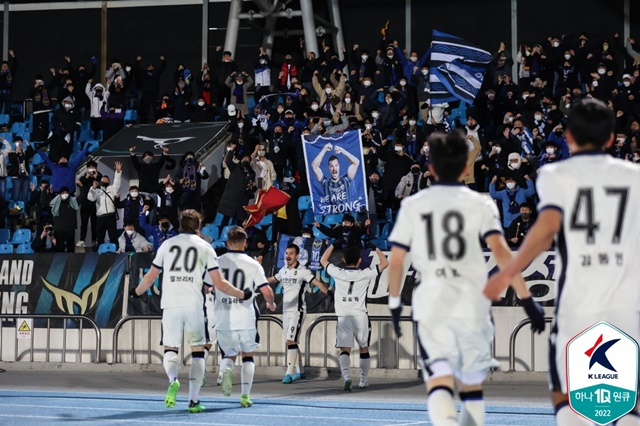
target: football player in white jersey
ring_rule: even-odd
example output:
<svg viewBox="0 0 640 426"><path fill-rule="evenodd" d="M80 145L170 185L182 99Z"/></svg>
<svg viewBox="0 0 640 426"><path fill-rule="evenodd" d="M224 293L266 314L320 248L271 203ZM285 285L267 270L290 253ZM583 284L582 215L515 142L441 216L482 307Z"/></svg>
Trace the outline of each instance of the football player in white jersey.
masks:
<svg viewBox="0 0 640 426"><path fill-rule="evenodd" d="M561 271L557 284L556 313L549 341L549 376L552 402L555 408L557 424L561 426L591 424L570 409L566 389L565 349L568 341L585 329L601 321L609 322L640 342L640 263L636 257L640 250L640 168L633 163L613 158L604 152L614 141L614 115L604 102L593 99L585 99L572 107L567 120L566 140L573 155L568 160L541 167L537 182L537 187L540 200L538 219L527 235L516 256L503 271L490 279L487 286L487 295L495 299L514 275L519 273L541 252L548 249L557 234L557 250ZM634 411L616 422L617 426L640 425L636 406Z"/></svg>
<svg viewBox="0 0 640 426"><path fill-rule="evenodd" d="M176 396L180 386L178 379L179 362L178 352L183 340L183 332L191 348L192 360L189 377L189 412L198 413L206 410L199 400L199 394L205 369L204 356L204 346L206 342L204 326L204 315L203 276L208 273L215 287L229 296L244 300L250 299L253 294L251 289L241 290L236 288L223 278L219 270L217 257L211 246L198 235L201 224L201 216L197 211L188 209L183 211L180 216L180 234L172 238L160 246L149 270L136 288L132 289L131 293L134 297L138 297L151 287L159 274L163 271L161 300L164 353L163 364L170 383L165 399L165 405L170 408L175 406Z"/></svg>
<svg viewBox="0 0 640 426"><path fill-rule="evenodd" d="M332 296L327 285L316 279L313 273L305 266L301 265L298 259L300 249L298 245L289 244L285 251L285 264L275 276L268 279L269 284L281 283L283 290L283 325L287 349L287 370L282 383L289 384L305 377L302 355L299 349L298 342L307 310L305 295L309 285L314 285L327 295Z"/></svg>
<svg viewBox="0 0 640 426"><path fill-rule="evenodd" d="M431 422L436 426L484 425L484 407L482 385L489 368L498 365L492 357L491 344L493 329L490 316L491 302L483 293L487 276L486 264L480 238L488 244L499 266L504 266L512 256L504 237L496 204L491 198L467 188L460 182L468 168L466 162L469 149L463 133L455 131L448 134L434 134L430 139L430 171L438 183L402 201L397 220L389 239L392 245L389 276L389 303L396 332L400 335L401 285L404 280L403 265L405 256L409 255L421 278L412 295L412 316L417 325L418 342L421 353L423 374L428 392L428 411ZM532 299L522 277L519 273L513 280L514 288L523 302L528 315L532 318L532 329L539 331L544 330L544 312ZM453 394L457 387L462 404L462 411L458 420Z"/></svg>
<svg viewBox="0 0 640 426"><path fill-rule="evenodd" d="M370 283L388 267L389 263L384 254L376 247L376 253L379 259L379 264L365 269L359 269L361 260L359 247L350 247L344 250L343 257L345 268L341 268L329 263L329 259L333 251L334 244L325 251L320 261L327 273L335 279L335 312L338 317L336 328L336 347L340 349L339 362L344 381L343 390L351 393L352 384L350 372L350 353L355 339L359 349L359 358L360 374L359 388L363 389L368 387L368 376L370 364L370 357L369 350L371 330L366 303L367 294ZM341 248L342 242L333 243Z"/></svg>
<svg viewBox="0 0 640 426"><path fill-rule="evenodd" d="M273 290L269 287L263 268L259 263L244 252L248 236L242 227L234 227L228 231L227 246L229 250L217 260L223 276L231 282L233 286L240 290L251 290L252 297L245 301L230 297L215 289L215 297L216 332L218 344L224 354L220 367L223 372L222 391L225 396L230 396L232 389L233 368L239 353L242 361L241 378L241 406L246 408L252 406L250 395L255 369L253 353L260 345L260 340L257 328L257 324L259 313L253 295L256 290L260 291L266 301L267 309L274 311L275 307Z"/></svg>

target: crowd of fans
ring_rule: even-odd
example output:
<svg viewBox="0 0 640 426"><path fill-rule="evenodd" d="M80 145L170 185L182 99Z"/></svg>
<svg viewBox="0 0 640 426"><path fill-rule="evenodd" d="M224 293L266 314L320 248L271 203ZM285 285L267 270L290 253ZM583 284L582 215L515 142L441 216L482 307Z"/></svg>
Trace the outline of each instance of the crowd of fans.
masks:
<svg viewBox="0 0 640 426"><path fill-rule="evenodd" d="M429 52L406 51L383 30L379 45L362 46L356 43L342 52L344 59L323 40L321 52L307 52L302 39L298 50L286 53L278 62L261 47L256 53L253 70L240 70L231 53L217 47L214 61L193 72L182 63L173 70L173 87L161 89L160 76L167 68L163 55L158 65L139 56L132 63L112 60L103 83L94 81L97 62L94 57L89 67L74 65L68 56L62 69L51 68L49 78L37 74L29 94L34 103L30 139L19 135L0 140L0 224L14 228L31 224L35 230L34 251L66 251L110 241L124 252L153 250L177 231L179 209L201 209L201 184L210 176L192 152L185 152L178 164L165 151L157 159L152 152L138 153L131 147L131 162L115 163L115 173L100 169L94 160L87 161L85 174L76 177L77 169L89 153L90 145L78 141L81 129L90 129L91 137L106 140L124 126L124 114L135 109L139 123L175 121L208 122L229 121L231 137L222 164L226 184L216 211L224 216L221 225L242 224L248 217L243 207L253 201L257 191L275 185L292 195L290 203L276 214L271 240L280 232L311 236L313 226L328 236L344 239L345 244L361 244L363 234L375 239L381 232L381 224L392 220L401 200L434 183L429 170L429 136L436 131L462 131L467 135L469 171L463 182L473 189L491 194L500 208L508 242L517 248L535 219L535 183L537 170L546 164L564 160L571 155L563 135L565 118L572 104L585 96L605 100L616 115L616 140L609 149L610 155L640 163L637 141L640 130L640 54L631 38L624 43L617 34L607 40L586 34L550 38L537 45L522 45L514 55L501 43L487 69L483 85L473 105L431 103ZM297 202L308 190L301 138L305 135L331 134L361 129L369 202L368 211L346 216L336 230L317 222L301 218ZM8 111L17 64L13 51L0 68L0 104ZM263 256L271 243L262 229L254 229L249 236L250 247ZM132 169L139 182L122 192L121 173L123 166ZM121 218L124 230L119 234L117 226Z"/></svg>

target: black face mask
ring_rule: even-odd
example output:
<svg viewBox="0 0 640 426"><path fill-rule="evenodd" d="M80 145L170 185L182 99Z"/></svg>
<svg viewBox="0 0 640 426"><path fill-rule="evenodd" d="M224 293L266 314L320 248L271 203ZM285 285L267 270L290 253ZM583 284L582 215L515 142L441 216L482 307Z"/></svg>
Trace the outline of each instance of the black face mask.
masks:
<svg viewBox="0 0 640 426"><path fill-rule="evenodd" d="M58 163L59 166L64 167L69 167L69 164L67 163Z"/></svg>
<svg viewBox="0 0 640 426"><path fill-rule="evenodd" d="M109 182L101 182L102 187L105 188L109 186Z"/></svg>
<svg viewBox="0 0 640 426"><path fill-rule="evenodd" d="M168 230L170 227L170 223L168 222L165 222L161 223L161 228L165 230Z"/></svg>
<svg viewBox="0 0 640 426"><path fill-rule="evenodd" d="M189 164L193 163L193 159L194 158L190 157L186 159L186 162Z"/></svg>
<svg viewBox="0 0 640 426"><path fill-rule="evenodd" d="M421 172L420 171L419 169L412 169L411 172L412 174L417 175Z"/></svg>
<svg viewBox="0 0 640 426"><path fill-rule="evenodd" d="M244 161L242 161L241 164L244 168L249 168L250 164L250 162Z"/></svg>

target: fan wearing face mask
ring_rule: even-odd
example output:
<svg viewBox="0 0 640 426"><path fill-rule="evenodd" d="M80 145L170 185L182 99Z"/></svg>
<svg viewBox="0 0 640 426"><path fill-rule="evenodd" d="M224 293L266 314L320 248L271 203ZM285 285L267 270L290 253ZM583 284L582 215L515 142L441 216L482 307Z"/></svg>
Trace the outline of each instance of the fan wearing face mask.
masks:
<svg viewBox="0 0 640 426"><path fill-rule="evenodd" d="M163 181L159 183L157 189L158 203L157 208L158 218L161 216L166 216L174 228L178 229L179 225L178 214L179 205L182 193L180 185L176 185L171 176L172 175L168 175Z"/></svg>
<svg viewBox="0 0 640 426"><path fill-rule="evenodd" d="M394 46L397 46L397 41L392 44L386 45L387 41L383 38L380 44L380 49L382 53L382 67L383 83L382 85L386 87L397 86L401 78L404 77L404 72L402 64L398 55L396 55Z"/></svg>
<svg viewBox="0 0 640 426"><path fill-rule="evenodd" d="M313 74L312 83L314 89L319 99L319 108L323 113L324 115L332 117L336 110L335 106L339 104L344 99L346 82L346 76L339 71L334 71L330 76L330 82L326 82L323 87L319 80L319 72L317 71ZM339 81L335 79L339 75Z"/></svg>
<svg viewBox="0 0 640 426"><path fill-rule="evenodd" d="M59 251L63 251L69 253L75 253L75 233L77 226L77 214L79 207L76 198L71 195L68 187L64 186L60 188L59 193L50 203L54 225L54 230L57 241L57 247Z"/></svg>
<svg viewBox="0 0 640 426"><path fill-rule="evenodd" d="M510 226L514 219L518 217L520 210L520 206L525 203L527 199L535 195L535 189L532 181L528 175L524 176L526 184L526 188L517 184L516 179L513 174L507 174L505 181L505 188L500 190L496 189L498 177L494 176L489 186L489 190L491 197L500 202L502 206L502 224L505 229Z"/></svg>
<svg viewBox="0 0 640 426"><path fill-rule="evenodd" d="M52 115L51 122L53 129L47 141L49 142L49 157L55 162L63 156L69 159L73 151L74 143L74 135L79 130L81 121L82 121L80 112L75 100L71 97L65 97L62 102L62 107L56 110Z"/></svg>
<svg viewBox="0 0 640 426"><path fill-rule="evenodd" d="M118 239L118 249L117 253L129 253L146 252L151 251L151 244L139 233L135 230L135 223L127 219L124 223L124 231Z"/></svg>
<svg viewBox="0 0 640 426"><path fill-rule="evenodd" d="M168 239L179 234L173 226L168 216L162 214L158 215L158 224L155 226L148 223L147 218L147 213L150 206L145 205L139 216L139 220L138 227L144 231L147 238L152 237L153 241L153 251L157 251L160 246Z"/></svg>
<svg viewBox="0 0 640 426"><path fill-rule="evenodd" d="M268 190L278 178L273 164L266 156L266 149L265 145L257 145L251 156L251 166L256 176L256 180L257 190L261 189Z"/></svg>
<svg viewBox="0 0 640 426"><path fill-rule="evenodd" d="M204 165L197 161L193 152L189 151L185 153L180 168L174 177L174 181L178 183L181 190L180 209L193 209L201 212L201 181L209 178L209 174Z"/></svg>
<svg viewBox="0 0 640 426"><path fill-rule="evenodd" d="M356 81L362 84L365 78L369 78L370 81L374 79L376 70L375 56L370 54L369 49L364 48L360 48L359 44L354 44L350 59L355 68L355 72L354 76Z"/></svg>
<svg viewBox="0 0 640 426"><path fill-rule="evenodd" d="M151 202L150 198L142 195L136 185L130 186L128 194L124 198L116 200L116 207L123 210L123 220L132 222L136 228L136 232L141 233L144 237L144 232L142 228L138 226L138 222L139 216L142 211L144 206L150 204L155 208L155 202Z"/></svg>

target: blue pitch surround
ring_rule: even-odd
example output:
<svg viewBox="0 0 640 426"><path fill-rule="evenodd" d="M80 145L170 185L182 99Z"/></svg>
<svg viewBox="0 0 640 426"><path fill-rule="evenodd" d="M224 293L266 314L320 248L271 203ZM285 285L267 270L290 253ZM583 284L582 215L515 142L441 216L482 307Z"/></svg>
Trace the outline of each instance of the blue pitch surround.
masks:
<svg viewBox="0 0 640 426"><path fill-rule="evenodd" d="M252 398L254 406L248 409L241 408L238 398L204 398L200 401L208 408L204 414L190 414L186 412L187 403L185 395L179 398L175 408L169 410L163 405L164 394L114 394L66 392L14 391L1 390L0 395L0 425L49 425L72 424L111 425L116 424L231 425L272 425L280 422L292 425L326 425L331 423L343 426L368 424L393 426L430 425L425 404L381 403L342 401L336 395L336 401L266 398ZM552 409L518 406L497 406L487 405L486 425L508 425L539 426L555 424Z"/></svg>

